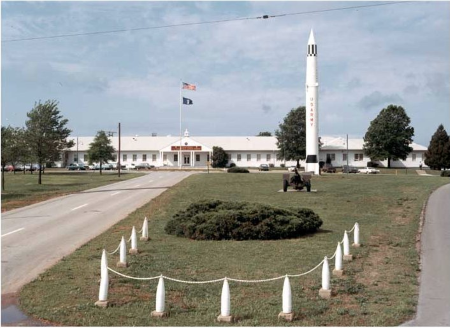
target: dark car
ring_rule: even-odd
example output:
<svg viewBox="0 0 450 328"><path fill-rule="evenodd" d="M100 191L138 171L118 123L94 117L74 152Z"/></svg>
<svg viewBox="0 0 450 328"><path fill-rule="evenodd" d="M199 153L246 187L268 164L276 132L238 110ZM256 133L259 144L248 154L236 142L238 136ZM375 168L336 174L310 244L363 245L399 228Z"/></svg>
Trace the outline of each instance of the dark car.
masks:
<svg viewBox="0 0 450 328"><path fill-rule="evenodd" d="M155 166L153 165L148 164L150 163L137 163L139 164L135 164L135 169L137 170L144 169L149 170L153 168L155 168Z"/></svg>
<svg viewBox="0 0 450 328"><path fill-rule="evenodd" d="M329 173L336 173L336 168L334 167L330 164L324 164L323 169L322 167L322 172Z"/></svg>
<svg viewBox="0 0 450 328"><path fill-rule="evenodd" d="M343 168L343 173L358 173L358 168L350 166L344 165Z"/></svg>
<svg viewBox="0 0 450 328"><path fill-rule="evenodd" d="M261 164L259 167L259 171L269 171L269 165L267 164Z"/></svg>
<svg viewBox="0 0 450 328"><path fill-rule="evenodd" d="M85 166L80 164L74 163L70 164L67 168L69 170L86 170Z"/></svg>

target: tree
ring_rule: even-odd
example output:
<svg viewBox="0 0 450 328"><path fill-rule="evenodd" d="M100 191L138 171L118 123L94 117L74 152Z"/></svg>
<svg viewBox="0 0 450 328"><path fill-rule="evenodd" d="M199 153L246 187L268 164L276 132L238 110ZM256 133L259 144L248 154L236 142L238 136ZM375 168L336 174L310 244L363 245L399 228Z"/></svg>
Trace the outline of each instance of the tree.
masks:
<svg viewBox="0 0 450 328"><path fill-rule="evenodd" d="M113 146L111 145L111 141L106 134L105 131L98 131L93 141L90 145L88 152L89 164L93 164L93 162L98 162L100 165L100 174L102 174L102 163L108 163L109 160L114 160L114 154L115 150Z"/></svg>
<svg viewBox="0 0 450 328"><path fill-rule="evenodd" d="M306 158L306 116L305 114L306 110L305 106L301 106L291 110L284 119L283 123L279 124L279 129L275 130L275 135L277 138L277 145L279 149L279 157L288 160L296 160L298 169L300 166L299 161Z"/></svg>
<svg viewBox="0 0 450 328"><path fill-rule="evenodd" d="M425 153L425 164L433 169L450 168L450 139L444 127L441 123L438 128L432 137L427 151Z"/></svg>
<svg viewBox="0 0 450 328"><path fill-rule="evenodd" d="M14 129L10 126L6 127L2 126L1 129L1 157L2 179L2 183L1 181L2 190L5 190L5 180L4 176L6 164L9 163L12 156L12 151L13 153L12 146L13 135Z"/></svg>
<svg viewBox="0 0 450 328"><path fill-rule="evenodd" d="M258 132L260 133L256 136L272 136L272 133L268 131L262 131L264 132Z"/></svg>
<svg viewBox="0 0 450 328"><path fill-rule="evenodd" d="M213 146L212 165L213 168L219 167L217 168L221 168L225 167L228 162L228 155L224 150L222 147Z"/></svg>
<svg viewBox="0 0 450 328"><path fill-rule="evenodd" d="M59 160L64 149L69 148L73 146L73 141L66 140L70 134L71 130L65 127L69 120L63 118L58 108L58 102L55 100L49 100L42 104L41 102L35 103L34 107L27 115L29 119L26 122L26 140L30 150L31 154L36 160L40 166L38 180L38 184L42 184L42 170L46 162Z"/></svg>
<svg viewBox="0 0 450 328"><path fill-rule="evenodd" d="M403 108L400 106L390 105L386 108L382 109L378 116L371 122L364 138L365 143L363 148L366 154L372 161L388 159L388 168L391 164L391 160L396 160L400 159L405 160L408 155L413 149L409 146L412 142L412 138L414 135L414 128L410 126L410 119Z"/></svg>

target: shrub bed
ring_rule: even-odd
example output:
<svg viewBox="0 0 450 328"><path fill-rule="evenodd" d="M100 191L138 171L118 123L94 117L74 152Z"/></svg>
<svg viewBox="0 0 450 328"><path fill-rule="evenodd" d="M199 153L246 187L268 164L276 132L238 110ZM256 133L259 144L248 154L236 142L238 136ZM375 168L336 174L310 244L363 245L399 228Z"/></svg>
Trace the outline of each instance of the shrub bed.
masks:
<svg viewBox="0 0 450 328"><path fill-rule="evenodd" d="M319 216L309 209L303 208L288 210L256 203L236 202L229 202L217 200L204 200L192 204L185 210L179 211L167 224L165 228L166 233L198 240L245 240L258 239L262 240L294 238L306 234L314 232L323 224Z"/></svg>
<svg viewBox="0 0 450 328"><path fill-rule="evenodd" d="M249 173L249 170L241 167L232 167L227 170L228 173Z"/></svg>
<svg viewBox="0 0 450 328"><path fill-rule="evenodd" d="M443 177L450 177L450 171L446 170L445 171L441 171L441 172L440 176Z"/></svg>

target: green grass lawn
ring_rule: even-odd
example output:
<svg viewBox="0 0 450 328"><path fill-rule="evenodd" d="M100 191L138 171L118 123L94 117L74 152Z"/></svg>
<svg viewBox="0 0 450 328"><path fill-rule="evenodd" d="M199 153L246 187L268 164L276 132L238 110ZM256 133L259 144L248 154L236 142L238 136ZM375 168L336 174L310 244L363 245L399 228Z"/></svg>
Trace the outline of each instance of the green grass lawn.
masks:
<svg viewBox="0 0 450 328"><path fill-rule="evenodd" d="M331 286L335 295L328 301L318 297L321 281L321 268L301 278L291 278L293 306L297 319L291 323L276 320L281 309L283 280L258 284L230 283L231 301L231 313L239 320L233 325L244 326L387 326L398 325L414 316L418 292L418 255L414 244L422 206L433 189L448 183L448 179L438 177L365 175L330 175L313 178L313 189L318 189L317 193L278 193L282 186L280 174L197 174L186 179L79 249L22 289L19 302L27 313L64 325L105 326L214 326L220 311L221 283L202 285L189 285L166 280L166 310L170 312L170 318L156 319L149 316L154 309L157 281L134 281L110 274L109 300L112 305L104 310L93 305L98 298L101 250L105 247L109 252L116 248L123 234L128 239L133 224L140 229L144 215L149 218L150 242L138 242L140 253L132 256L128 255L129 267L119 271L131 276L148 277L162 274L184 280L205 280L229 277L244 279L262 279L308 271L321 261L325 255L331 256L345 229L349 230L356 221L360 223L362 248L351 248L355 261L344 264L345 275L340 278L332 277ZM256 202L287 208L296 207L312 208L325 222L318 233L295 239L270 241L194 241L165 234L164 226L172 215L192 202L207 198ZM115 270L118 254L108 257L109 266Z"/></svg>
<svg viewBox="0 0 450 328"><path fill-rule="evenodd" d="M42 178L42 184L38 185L38 172L33 174L20 172L5 172L5 189L1 194L1 204L2 212L29 205L56 197L113 183L118 182L139 176L142 174L132 173L121 173L121 178L119 178L116 172L112 173L105 170L102 175L97 172L53 171L46 171Z"/></svg>

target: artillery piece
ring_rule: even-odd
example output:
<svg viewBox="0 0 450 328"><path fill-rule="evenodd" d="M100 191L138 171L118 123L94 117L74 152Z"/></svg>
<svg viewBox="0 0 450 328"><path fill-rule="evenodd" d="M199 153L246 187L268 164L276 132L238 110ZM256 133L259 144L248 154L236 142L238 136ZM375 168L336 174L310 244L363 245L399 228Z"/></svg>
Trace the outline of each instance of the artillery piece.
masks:
<svg viewBox="0 0 450 328"><path fill-rule="evenodd" d="M290 173L283 174L283 192L287 192L288 187L291 186L293 189L299 191L304 189L302 188L306 188L307 192L311 192L311 176L313 176L309 173L299 174L297 171L293 174L288 174Z"/></svg>

